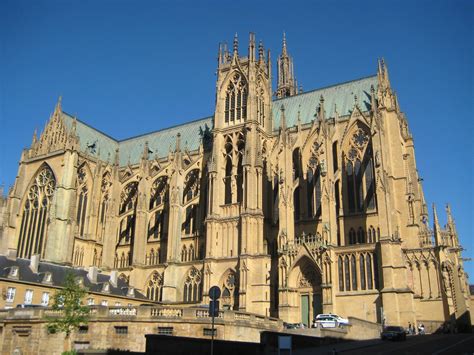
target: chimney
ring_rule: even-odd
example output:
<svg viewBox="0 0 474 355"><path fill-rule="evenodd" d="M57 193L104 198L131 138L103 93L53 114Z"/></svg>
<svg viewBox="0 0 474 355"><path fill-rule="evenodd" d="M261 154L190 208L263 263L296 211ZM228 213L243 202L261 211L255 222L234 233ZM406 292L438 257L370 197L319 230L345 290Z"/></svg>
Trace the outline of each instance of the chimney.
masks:
<svg viewBox="0 0 474 355"><path fill-rule="evenodd" d="M89 269L87 276L91 283L97 283L98 268L95 266L90 266Z"/></svg>
<svg viewBox="0 0 474 355"><path fill-rule="evenodd" d="M17 256L17 252L16 249L10 249L10 247L7 251L7 255L6 255L8 259L12 260L16 260Z"/></svg>
<svg viewBox="0 0 474 355"><path fill-rule="evenodd" d="M30 263L30 268L33 272L34 273L38 273L39 267L40 258L40 254L35 254L31 256Z"/></svg>
<svg viewBox="0 0 474 355"><path fill-rule="evenodd" d="M118 275L118 271L116 270L112 270L110 274L110 278L109 280L110 284L114 287L117 287Z"/></svg>

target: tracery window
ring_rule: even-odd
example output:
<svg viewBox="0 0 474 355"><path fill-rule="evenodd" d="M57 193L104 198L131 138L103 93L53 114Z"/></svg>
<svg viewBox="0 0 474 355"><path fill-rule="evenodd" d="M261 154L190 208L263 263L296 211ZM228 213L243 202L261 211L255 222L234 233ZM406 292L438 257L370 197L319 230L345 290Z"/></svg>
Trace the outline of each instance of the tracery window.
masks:
<svg viewBox="0 0 474 355"><path fill-rule="evenodd" d="M150 277L146 285L146 295L148 299L155 301L161 301L162 299L163 276L164 275L157 273L159 272L154 272Z"/></svg>
<svg viewBox="0 0 474 355"><path fill-rule="evenodd" d="M131 243L134 235L135 227L136 211L135 209L137 200L137 196L138 182L131 182L124 188L121 194L120 213L123 215L120 223L119 244L127 244Z"/></svg>
<svg viewBox="0 0 474 355"><path fill-rule="evenodd" d="M308 204L308 217L318 219L321 217L322 210L321 209L321 199L322 195L321 190L321 172L320 165L317 158L317 154L319 146L317 142L315 142L312 147L312 154L308 161L307 180Z"/></svg>
<svg viewBox="0 0 474 355"><path fill-rule="evenodd" d="M238 284L236 274L233 272L229 272L224 281L222 288L222 299L223 309L234 310L238 309Z"/></svg>
<svg viewBox="0 0 474 355"><path fill-rule="evenodd" d="M167 212L165 204L168 200L168 195L169 191L168 184L168 176L161 176L154 181L152 185L151 192L151 196L150 200L149 207L152 212L149 220L148 235L148 239L152 238L156 240L164 239L165 235L165 228Z"/></svg>
<svg viewBox="0 0 474 355"><path fill-rule="evenodd" d="M183 203L186 203L198 196L199 192L199 169L195 169L190 172L187 175L185 179L184 185L183 196Z"/></svg>
<svg viewBox="0 0 474 355"><path fill-rule="evenodd" d="M377 238L375 228L372 226L370 226L367 231L367 243L375 243L377 242Z"/></svg>
<svg viewBox="0 0 474 355"><path fill-rule="evenodd" d="M47 233L47 221L52 201L56 186L56 181L54 175L49 167L43 167L37 175L29 188L24 205L23 210L20 228L18 246L18 256L22 258L29 258L34 254L40 254L43 258L45 244Z"/></svg>
<svg viewBox="0 0 474 355"><path fill-rule="evenodd" d="M373 155L371 141L369 134L363 128L359 128L351 135L345 156L346 160L345 171L346 175L348 208L350 213L358 213L367 210L373 210L376 208L375 201L375 185L373 159Z"/></svg>
<svg viewBox="0 0 474 355"><path fill-rule="evenodd" d="M229 83L226 91L225 108L225 122L226 124L238 122L247 118L247 95L248 95L246 82L242 75L236 72L233 75L232 79Z"/></svg>
<svg viewBox="0 0 474 355"><path fill-rule="evenodd" d="M361 290L365 290L366 288L366 280L365 263L365 259L363 254L359 256L360 270L360 278Z"/></svg>
<svg viewBox="0 0 474 355"><path fill-rule="evenodd" d="M182 225L182 233L185 235L192 235L196 234L197 216L197 210L198 206L196 205L191 205L186 208L185 219L185 220Z"/></svg>
<svg viewBox="0 0 474 355"><path fill-rule="evenodd" d="M345 283L345 289L346 291L350 291L351 289L350 270L349 263L349 257L346 255L344 259Z"/></svg>
<svg viewBox="0 0 474 355"><path fill-rule="evenodd" d="M201 274L196 268L192 267L185 279L184 286L183 302L200 302L202 295L202 279Z"/></svg>
<svg viewBox="0 0 474 355"><path fill-rule="evenodd" d="M365 234L363 229L361 228L363 227L359 227L357 233L357 242L360 244L365 243Z"/></svg>

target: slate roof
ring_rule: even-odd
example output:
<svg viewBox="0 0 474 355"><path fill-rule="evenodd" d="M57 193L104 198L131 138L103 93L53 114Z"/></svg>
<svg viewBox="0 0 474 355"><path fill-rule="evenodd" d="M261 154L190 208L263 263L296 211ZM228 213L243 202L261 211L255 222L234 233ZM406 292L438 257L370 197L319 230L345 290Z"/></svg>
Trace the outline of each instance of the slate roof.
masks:
<svg viewBox="0 0 474 355"><path fill-rule="evenodd" d="M44 262L39 261L38 273L34 273L30 267L30 260L18 258L14 260L0 254L0 279L17 280L14 278L9 278L8 276L12 267L18 266L18 281L40 284L44 286L55 286L59 287L63 286L67 273L73 273L75 277L82 277L84 287L93 292L102 293L103 284L110 281L110 276L98 273L97 278L97 283L92 283L87 276L87 270ZM115 296L127 296L129 285L122 279L118 278L116 287L109 285L109 292L104 294ZM149 300L142 294L135 289L135 299ZM50 283L44 283L43 280L46 273L51 273L52 278Z"/></svg>
<svg viewBox="0 0 474 355"><path fill-rule="evenodd" d="M172 127L122 140L117 140L77 119L76 132L80 139L80 146L81 150L99 158L103 161L114 162L116 149L119 149L119 166L125 166L129 163L137 164L142 156L146 142L148 142L150 153L150 158L156 157L161 158L166 157L170 149L175 150L176 134L181 133L182 148L186 147L191 151L198 149L205 132L210 132L213 127L213 117L211 116ZM290 97L274 100L272 105L273 119L273 128L276 132L280 126L281 114L281 106L285 106L285 115L288 128L297 125L298 111L302 125L312 121L320 102L321 94L324 98L325 115L327 119L334 117L336 108L340 118L349 115L355 104L355 95L362 111L370 111L371 93L371 85L377 90L377 75L314 90ZM67 128L71 129L74 118L63 111L63 118ZM92 144L96 150L91 150Z"/></svg>

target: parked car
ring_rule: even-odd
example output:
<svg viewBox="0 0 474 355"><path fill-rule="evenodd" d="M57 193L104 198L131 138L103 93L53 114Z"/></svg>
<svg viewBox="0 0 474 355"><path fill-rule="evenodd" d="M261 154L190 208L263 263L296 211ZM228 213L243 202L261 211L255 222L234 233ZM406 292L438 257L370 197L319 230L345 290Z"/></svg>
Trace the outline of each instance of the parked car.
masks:
<svg viewBox="0 0 474 355"><path fill-rule="evenodd" d="M349 325L349 323L348 319L338 316L339 315L328 313L330 314L318 314L315 318L313 322L313 326L315 327L328 328L333 328L344 325Z"/></svg>
<svg viewBox="0 0 474 355"><path fill-rule="evenodd" d="M300 329L304 328L304 325L301 323L284 323L284 327L287 329Z"/></svg>
<svg viewBox="0 0 474 355"><path fill-rule="evenodd" d="M381 339L384 340L388 339L389 340L406 340L406 333L404 328L400 326L388 326L386 327L385 327L381 334Z"/></svg>

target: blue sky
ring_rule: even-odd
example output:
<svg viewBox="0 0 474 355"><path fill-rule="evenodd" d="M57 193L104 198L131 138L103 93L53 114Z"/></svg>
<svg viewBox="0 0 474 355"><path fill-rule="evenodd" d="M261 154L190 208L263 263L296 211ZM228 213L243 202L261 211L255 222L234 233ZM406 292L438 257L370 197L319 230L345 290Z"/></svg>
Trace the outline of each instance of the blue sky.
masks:
<svg viewBox="0 0 474 355"><path fill-rule="evenodd" d="M282 32L286 31L289 50L294 59L297 78L305 91L374 74L378 57L384 57L388 65L392 85L397 92L402 110L406 113L415 141L417 163L428 203L437 203L441 222L445 223L444 204L450 201L463 246L467 249L463 256L474 258L473 227L473 70L473 1L460 1L249 1L67 1L22 1L5 0L0 2L0 129L3 134L0 143L0 183L7 187L14 182L22 149L30 144L34 129L42 130L59 96L63 96L63 109L115 138L124 138L210 115L214 110L216 57L219 41L231 41L235 32L239 33L242 51L246 48L250 30L271 49L274 61L280 51ZM474 284L474 261L465 264Z"/></svg>

